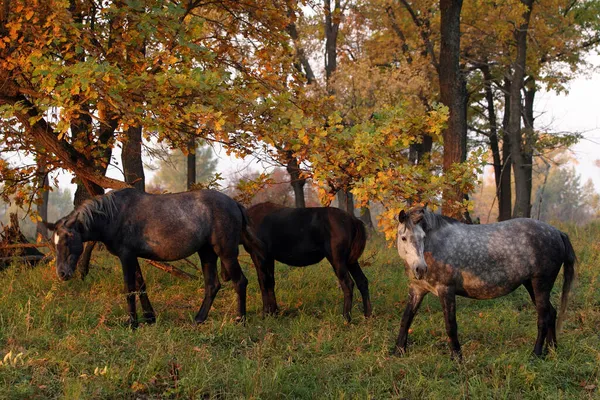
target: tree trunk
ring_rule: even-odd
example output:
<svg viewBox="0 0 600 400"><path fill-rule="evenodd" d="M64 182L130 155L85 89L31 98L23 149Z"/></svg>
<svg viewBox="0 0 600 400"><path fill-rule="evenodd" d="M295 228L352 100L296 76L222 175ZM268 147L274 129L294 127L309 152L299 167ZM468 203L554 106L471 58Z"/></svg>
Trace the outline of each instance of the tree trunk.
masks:
<svg viewBox="0 0 600 400"><path fill-rule="evenodd" d="M441 20L441 38L439 75L441 102L449 108L449 118L447 126L443 133L444 148L443 161L443 168L445 172L450 171L453 164L463 162L466 156L466 137L467 129L466 112L467 96L465 80L459 66L460 46L460 16L462 5L462 0L440 0ZM444 199L443 210L444 214L456 216L456 205L463 202L464 196L459 187L455 186L444 191L443 195Z"/></svg>
<svg viewBox="0 0 600 400"><path fill-rule="evenodd" d="M297 29L295 22L295 12L293 8L288 5L288 17L293 21L286 28L286 30L290 36L294 44L296 51L296 56L297 60L295 64L296 69L301 72L303 68L307 83L309 85L313 83L315 79L315 76L304 48L301 46Z"/></svg>
<svg viewBox="0 0 600 400"><path fill-rule="evenodd" d="M492 88L493 78L490 71L489 65L485 64L481 69L483 73L487 105L489 125L489 132L490 148L492 152L498 209L498 221L510 219L511 212L510 183L510 159L507 159L510 150L508 144L508 138L504 137L502 151L500 150L497 118L494 101L494 97ZM507 106L504 114L506 122L509 114ZM509 97L505 95L505 104L510 104ZM508 192L508 197L504 195Z"/></svg>
<svg viewBox="0 0 600 400"><path fill-rule="evenodd" d="M296 208L305 208L306 206L305 202L304 187L306 183L306 179L302 178L300 169L298 163L297 159L294 157L292 152L288 150L287 154L288 160L286 168L289 175L290 175L291 181L290 183L294 191L295 200L295 204Z"/></svg>
<svg viewBox="0 0 600 400"><path fill-rule="evenodd" d="M502 144L502 168L500 176L499 193L498 201L499 211L498 221L503 221L511 219L512 211L512 198L511 175L512 160L511 155L510 135L508 133L508 128L510 113L510 80L505 80L503 88L504 88L505 107L503 119Z"/></svg>
<svg viewBox="0 0 600 400"><path fill-rule="evenodd" d="M339 189L336 195L338 202L338 208L344 210L344 211L348 211L347 208L347 194L343 189Z"/></svg>
<svg viewBox="0 0 600 400"><path fill-rule="evenodd" d="M517 54L512 67L513 73L511 78L510 97L510 111L508 133L510 137L511 151L516 197L513 212L513 218L530 216L530 177L528 171L528 158L523 147L523 138L521 130L522 101L521 96L521 89L523 88L526 64L527 42L527 35L533 0L522 0L522 4L528 7L523 14L523 23L516 29L514 33L517 49Z"/></svg>
<svg viewBox="0 0 600 400"><path fill-rule="evenodd" d="M360 211L360 215L359 218L369 230L375 230L371 214L370 209L367 205L367 207L361 207Z"/></svg>
<svg viewBox="0 0 600 400"><path fill-rule="evenodd" d="M125 140L124 139L122 146L122 163L125 181L132 186L141 191L145 191L145 179L142 158L142 126L132 126L127 129Z"/></svg>
<svg viewBox="0 0 600 400"><path fill-rule="evenodd" d="M353 195L349 190L340 189L337 193L338 204L338 208L343 210L354 216L354 200Z"/></svg>
<svg viewBox="0 0 600 400"><path fill-rule="evenodd" d="M49 191L49 182L48 173L46 169L45 160L38 160L39 188L41 192L42 202L37 204L37 212L41 220L36 225L36 235L40 235L44 239L48 239L48 230L44 222L48 221L48 213Z"/></svg>
<svg viewBox="0 0 600 400"><path fill-rule="evenodd" d="M333 73L337 68L337 42L341 13L341 7L340 0L335 0L334 10L331 10L331 0L324 0L325 22L325 37L326 41L325 46L325 63L326 81L328 82Z"/></svg>
<svg viewBox="0 0 600 400"><path fill-rule="evenodd" d="M196 166L197 159L196 154L196 143L195 138L191 138L188 144L187 165L187 187L186 185L188 191L192 189L197 182L196 179L197 175Z"/></svg>
<svg viewBox="0 0 600 400"><path fill-rule="evenodd" d="M288 5L288 16L293 21L285 28L294 43L296 50L296 55L297 61L294 65L301 73L303 68L308 85L312 84L315 80L315 76L304 48L301 46L297 29L295 22L295 12L293 8ZM295 202L296 208L306 208L305 202L304 187L307 179L301 177L301 174L298 161L294 156L292 151L286 151L287 164L286 167L287 171L290 176L290 184L294 192Z"/></svg>
<svg viewBox="0 0 600 400"><path fill-rule="evenodd" d="M527 202L526 208L528 217L531 216L532 187L533 163L533 145L535 141L534 120L534 105L535 95L537 90L534 78L528 78L525 83L524 90L524 110L523 117L524 129L523 134L524 138L522 151L524 163L522 167L524 172L525 181L527 188L525 195Z"/></svg>
<svg viewBox="0 0 600 400"><path fill-rule="evenodd" d="M409 161L414 165L421 164L423 161L426 155L430 153L432 149L432 137L428 135L423 135L421 143L415 143L410 145L409 150Z"/></svg>
<svg viewBox="0 0 600 400"><path fill-rule="evenodd" d="M354 209L355 211L354 203L354 199L353 195L350 191L346 191L346 211L353 216L355 216L355 214Z"/></svg>

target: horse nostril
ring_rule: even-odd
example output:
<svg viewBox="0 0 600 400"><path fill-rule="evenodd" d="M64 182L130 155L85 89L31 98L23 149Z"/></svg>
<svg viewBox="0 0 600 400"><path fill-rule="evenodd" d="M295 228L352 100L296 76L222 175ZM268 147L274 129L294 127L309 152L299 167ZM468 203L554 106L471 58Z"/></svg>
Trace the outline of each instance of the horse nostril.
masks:
<svg viewBox="0 0 600 400"><path fill-rule="evenodd" d="M58 274L59 278L62 280L68 280L71 276L72 275L68 273L63 271L59 271Z"/></svg>
<svg viewBox="0 0 600 400"><path fill-rule="evenodd" d="M423 278L425 275L427 271L427 266L420 265L416 267L416 277L419 279Z"/></svg>

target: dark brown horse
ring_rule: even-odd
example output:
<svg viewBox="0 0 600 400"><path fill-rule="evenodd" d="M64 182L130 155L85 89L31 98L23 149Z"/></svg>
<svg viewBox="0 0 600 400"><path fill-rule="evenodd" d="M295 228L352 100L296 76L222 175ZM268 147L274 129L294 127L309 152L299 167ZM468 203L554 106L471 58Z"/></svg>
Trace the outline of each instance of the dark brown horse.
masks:
<svg viewBox="0 0 600 400"><path fill-rule="evenodd" d="M491 299L506 295L522 285L526 288L537 310L538 335L533 352L538 356L542 354L544 341L551 347L556 347L556 332L560 327L565 315L569 292L575 276L574 265L576 257L568 236L548 224L532 219L521 218L497 223L478 225L467 225L451 218L437 215L422 207L416 207L407 212L403 211L399 214L397 247L400 257L404 260L410 281L408 302L402 320L396 347L398 354L406 351L408 332L412 321L425 295L431 292L440 298L453 357L461 357L461 350L457 334L455 295L478 299ZM550 301L550 294L562 265L564 280L559 316Z"/></svg>
<svg viewBox="0 0 600 400"><path fill-rule="evenodd" d="M363 222L340 209L327 207L289 208L268 202L250 207L247 211L260 239L265 244L264 261L255 260L255 264L260 265L257 269L260 286L262 292L264 313L273 313L278 310L274 290L274 260L293 266L304 266L318 263L325 257L331 264L339 281L344 294L343 316L350 322L354 281L362 295L365 317L370 316L372 311L368 287L368 280L362 271L358 262L366 243L366 234Z"/></svg>
<svg viewBox="0 0 600 400"><path fill-rule="evenodd" d="M111 192L88 201L54 224L48 224L49 228L55 230L53 240L56 245L56 271L59 278L66 281L72 277L83 248L83 242L98 241L104 243L107 249L120 259L123 271L130 323L132 327L137 326L135 293L138 293L144 317L149 324L155 322L155 314L146 293L146 287L137 257L160 261L174 261L198 253L201 261L205 286L204 301L194 320L198 323L205 321L214 299L221 285L217 276L217 258L221 259L222 267L233 282L238 298L238 318L243 319L246 313L246 291L247 281L238 262L239 243L243 243L247 250L257 259L261 259L262 243L257 239L249 225L244 207L224 194L211 190L203 190L172 194L152 195L129 188Z"/></svg>

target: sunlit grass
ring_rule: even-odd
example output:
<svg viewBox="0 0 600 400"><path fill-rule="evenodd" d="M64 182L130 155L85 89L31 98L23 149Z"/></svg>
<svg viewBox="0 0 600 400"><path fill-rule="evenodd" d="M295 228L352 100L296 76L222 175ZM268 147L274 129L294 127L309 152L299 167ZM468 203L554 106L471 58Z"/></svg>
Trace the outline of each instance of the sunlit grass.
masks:
<svg viewBox="0 0 600 400"><path fill-rule="evenodd" d="M157 324L132 331L126 328L126 308L120 267L115 257L99 252L87 280L58 283L51 265L31 269L16 265L0 273L0 360L11 354L0 367L0 398L351 398L453 399L458 398L599 398L600 363L600 224L582 228L566 227L579 257L578 278L563 331L559 336L559 348L542 360L530 356L536 333L536 314L523 287L501 299L489 301L458 300L457 315L465 362L459 364L450 360L440 303L430 294L416 317L410 337L409 353L401 358L389 355L397 334L407 292L404 269L395 252L376 238L370 240L364 256L375 316L367 321L363 316L360 295L356 289L352 323L346 324L341 314L343 296L329 263L303 268L276 267L276 289L282 316L261 318L261 299L254 270L242 256L244 272L248 278L248 322L244 325L234 323L236 298L230 282L222 286L206 323L198 327L192 322L203 297L203 282L181 280L148 266L143 266L151 300L158 315ZM562 272L553 292L553 303L557 304L562 286Z"/></svg>

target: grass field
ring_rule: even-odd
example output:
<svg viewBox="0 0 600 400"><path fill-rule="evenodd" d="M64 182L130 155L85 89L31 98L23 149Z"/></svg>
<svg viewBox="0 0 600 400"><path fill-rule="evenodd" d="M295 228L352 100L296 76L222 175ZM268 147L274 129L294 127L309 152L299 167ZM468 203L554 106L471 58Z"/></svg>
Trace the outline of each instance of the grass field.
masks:
<svg viewBox="0 0 600 400"><path fill-rule="evenodd" d="M249 280L247 325L235 324L235 294L229 282L222 286L206 323L198 327L192 322L203 297L202 281L184 281L143 264L150 297L158 317L156 325L143 325L134 333L125 327L126 309L121 273L117 258L97 252L92 271L85 281L58 282L51 264L32 269L16 265L0 273L0 361L0 398L266 398L405 398L412 399L503 398L511 399L600 398L600 223L581 228L567 228L579 257L578 282L573 293L563 332L558 335L559 349L541 360L531 356L537 330L535 310L524 288L498 300L482 301L458 298L457 316L464 357L462 364L450 360L440 304L435 296L428 295L415 319L409 341L409 353L402 358L389 355L397 334L407 292L407 280L397 254L378 239L370 239L363 258L373 300L374 318L364 319L359 293L356 289L352 323L346 325L341 315L342 295L330 266L326 262L307 268L291 268L278 264L276 271L277 293L282 316L263 318L256 275L245 255L243 268ZM562 285L562 271L552 296L556 306Z"/></svg>

